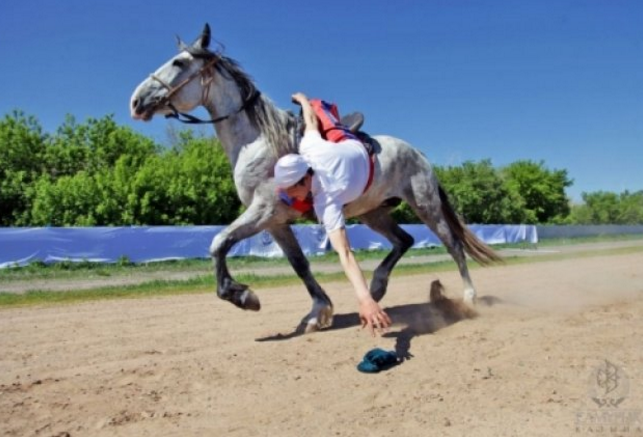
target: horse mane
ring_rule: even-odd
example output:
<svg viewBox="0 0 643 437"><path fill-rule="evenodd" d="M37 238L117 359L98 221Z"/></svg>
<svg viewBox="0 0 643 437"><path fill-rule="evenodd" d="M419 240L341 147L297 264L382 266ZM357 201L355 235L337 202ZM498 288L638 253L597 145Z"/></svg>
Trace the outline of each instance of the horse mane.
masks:
<svg viewBox="0 0 643 437"><path fill-rule="evenodd" d="M266 138L268 146L276 158L288 153L297 153L297 147L294 143L291 133L295 128L295 119L292 113L278 109L270 99L261 92L246 109L246 112L250 119ZM239 89L242 101L247 101L253 99L253 95L258 92L253 80L247 73L243 71L239 63L233 59L202 48L189 47L185 49L195 57L207 59L218 58L215 67L220 74L236 83Z"/></svg>

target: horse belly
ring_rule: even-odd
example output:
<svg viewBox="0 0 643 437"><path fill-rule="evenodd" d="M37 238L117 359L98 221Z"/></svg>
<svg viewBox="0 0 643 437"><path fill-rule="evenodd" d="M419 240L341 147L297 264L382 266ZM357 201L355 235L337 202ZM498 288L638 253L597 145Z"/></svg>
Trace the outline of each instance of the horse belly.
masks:
<svg viewBox="0 0 643 437"><path fill-rule="evenodd" d="M379 196L368 196L367 193L355 201L344 206L343 211L345 218L351 218L360 216L379 207L382 203L384 199Z"/></svg>

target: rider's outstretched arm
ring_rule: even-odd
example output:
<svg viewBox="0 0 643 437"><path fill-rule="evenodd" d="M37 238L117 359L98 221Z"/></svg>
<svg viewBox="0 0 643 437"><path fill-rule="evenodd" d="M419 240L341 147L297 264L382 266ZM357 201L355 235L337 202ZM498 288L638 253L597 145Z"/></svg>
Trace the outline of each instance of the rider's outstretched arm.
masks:
<svg viewBox="0 0 643 437"><path fill-rule="evenodd" d="M344 226L328 233L330 241L333 247L338 254L346 275L354 288L358 302L359 308L359 314L362 326L367 328L373 336L376 332L381 333L392 325L390 317L381 308L377 302L373 300L368 289L364 275L355 258L350 248L350 244Z"/></svg>

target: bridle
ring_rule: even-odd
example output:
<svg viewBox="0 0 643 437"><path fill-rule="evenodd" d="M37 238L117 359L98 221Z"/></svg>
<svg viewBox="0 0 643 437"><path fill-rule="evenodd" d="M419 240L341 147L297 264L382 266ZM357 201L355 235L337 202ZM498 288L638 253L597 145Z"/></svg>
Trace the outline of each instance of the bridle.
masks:
<svg viewBox="0 0 643 437"><path fill-rule="evenodd" d="M260 92L255 89L244 101L240 108L227 115L208 120L203 120L190 114L178 111L171 102L172 97L182 89L186 85L198 77L201 77L201 83L203 91L202 98L202 105L209 101L210 86L214 78L213 68L221 58L219 56L215 56L207 62L197 71L192 74L177 85L173 87L161 79L153 73L149 77L158 82L169 92L156 103L160 106L163 105L169 108L172 112L166 115L166 118L174 118L183 123L190 124L214 124L226 120L232 116L242 112L260 96Z"/></svg>

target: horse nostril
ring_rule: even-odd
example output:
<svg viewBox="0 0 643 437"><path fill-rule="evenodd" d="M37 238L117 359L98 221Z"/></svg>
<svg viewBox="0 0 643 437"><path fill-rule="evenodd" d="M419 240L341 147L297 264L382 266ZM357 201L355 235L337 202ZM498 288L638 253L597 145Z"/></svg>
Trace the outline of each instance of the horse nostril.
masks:
<svg viewBox="0 0 643 437"><path fill-rule="evenodd" d="M134 99L131 104L132 109L137 109L139 105L139 99Z"/></svg>

